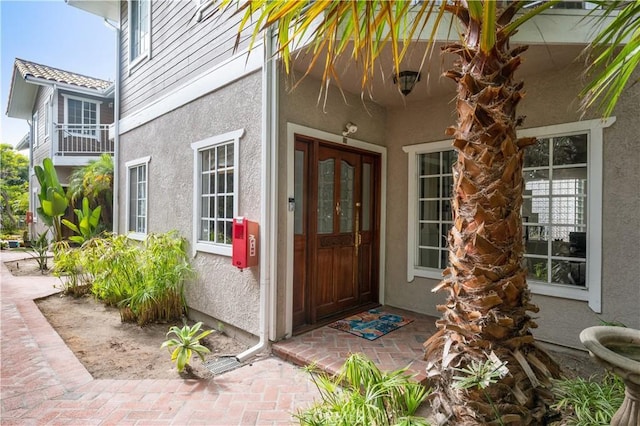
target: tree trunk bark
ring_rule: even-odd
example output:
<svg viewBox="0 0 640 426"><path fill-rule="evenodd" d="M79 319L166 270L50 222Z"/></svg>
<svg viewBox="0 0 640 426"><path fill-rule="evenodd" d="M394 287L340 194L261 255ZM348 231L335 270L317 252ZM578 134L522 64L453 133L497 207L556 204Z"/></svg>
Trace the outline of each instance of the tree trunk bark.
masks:
<svg viewBox="0 0 640 426"><path fill-rule="evenodd" d="M440 330L425 343L425 358L428 362L427 372L435 389L434 408L454 418L456 424L543 424L552 396L549 390L550 378L559 377L559 367L535 342L530 330L537 326L528 313L539 311L531 301L526 281L527 271L523 264L524 253L521 210L524 183L522 174L524 149L536 139L517 139L516 128L523 119L516 117L516 106L523 96L522 83L513 81L513 74L521 62L519 54L527 48L508 49L508 40L497 40L495 48L488 54L483 54L480 49L461 44L451 44L444 49L459 55L460 59L446 75L458 83L457 103L458 119L456 126L449 128L446 133L453 137L458 158L453 168L454 183L452 204L454 224L449 233L449 267L444 271L445 278L433 291L446 290L449 294L446 304L437 306L443 317L436 323ZM493 352L508 369L510 373L481 392L479 388L465 390L454 388L455 376L465 376L452 368L468 368L472 362L487 362Z"/></svg>

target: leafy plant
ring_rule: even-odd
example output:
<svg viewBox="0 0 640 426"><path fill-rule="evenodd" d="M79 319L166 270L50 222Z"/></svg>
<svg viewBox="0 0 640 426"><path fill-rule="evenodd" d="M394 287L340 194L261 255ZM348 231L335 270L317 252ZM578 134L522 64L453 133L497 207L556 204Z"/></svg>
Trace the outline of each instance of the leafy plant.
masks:
<svg viewBox="0 0 640 426"><path fill-rule="evenodd" d="M36 165L34 169L37 178L40 185L40 192L38 196L41 205L37 209L38 214L46 225L53 228L55 241L61 241L62 237L61 218L65 213L68 206L68 201L65 193L58 179L56 171L50 158L44 158L42 166Z"/></svg>
<svg viewBox="0 0 640 426"><path fill-rule="evenodd" d="M204 354L211 353L209 349L199 343L199 341L214 331L212 330L199 331L202 326L202 322L198 322L191 327L185 324L182 328L176 326L172 326L166 336L174 334L175 338L169 339L162 343L161 348L168 348L171 352L171 359L176 365L178 372L182 372L185 368L189 369L189 364L193 354L197 354L204 362ZM174 348L172 352L170 348Z"/></svg>
<svg viewBox="0 0 640 426"><path fill-rule="evenodd" d="M26 252L30 255L36 260L40 271L44 274L44 272L48 270L48 253L50 244L47 236L48 232L46 231L39 234L37 239L31 243L31 250Z"/></svg>
<svg viewBox="0 0 640 426"><path fill-rule="evenodd" d="M124 235L109 235L104 238L94 238L83 245L82 249L84 253L82 260L85 270L93 276L92 292L100 299L110 305L119 306L122 321L135 321L140 325L156 321L167 321L179 318L183 315L186 307L184 296L184 282L194 275L186 254L186 241L173 232L163 234L150 234L145 242L141 244L128 238Z"/></svg>
<svg viewBox="0 0 640 426"><path fill-rule="evenodd" d="M62 219L62 223L78 235L70 236L68 240L81 244L99 234L99 223L101 211L101 206L97 206L94 210L89 207L89 201L87 197L84 197L82 201L82 210L78 209L74 209L78 222L78 226L66 219Z"/></svg>
<svg viewBox="0 0 640 426"><path fill-rule="evenodd" d="M63 292L77 297L89 293L91 286L91 278L89 274L85 273L82 264L82 258L83 252L81 248L76 248L70 247L68 242L62 241L54 244L55 261L52 273L63 281Z"/></svg>
<svg viewBox="0 0 640 426"><path fill-rule="evenodd" d="M102 206L102 222L106 229L110 229L112 224L112 204L113 182L114 166L112 156L107 153L103 153L98 160L90 160L89 164L83 167L74 169L69 178L69 184L67 192L67 197L73 201L79 200L82 197L88 197L91 204Z"/></svg>
<svg viewBox="0 0 640 426"><path fill-rule="evenodd" d="M415 415L420 404L425 401L431 391L415 381L406 373L406 368L387 373L380 371L374 363L362 354L350 354L337 377L332 377L318 371L315 364L306 367L320 393L322 401L293 415L304 425L403 425L407 426L428 425L427 419Z"/></svg>
<svg viewBox="0 0 640 426"><path fill-rule="evenodd" d="M454 380L453 387L459 389L467 389L476 388L482 391L483 394L491 406L499 424L504 425L501 415L486 389L491 385L496 383L508 374L509 370L506 366L506 362L502 362L492 353L486 361L472 361L466 368L454 368L454 370L464 374L461 376L454 376L453 379Z"/></svg>
<svg viewBox="0 0 640 426"><path fill-rule="evenodd" d="M623 402L625 389L622 379L612 373L606 373L600 382L594 377L587 379L582 378L566 379L554 381L553 392L557 402L552 408L563 411L563 424L579 426L602 426L610 424L611 419Z"/></svg>

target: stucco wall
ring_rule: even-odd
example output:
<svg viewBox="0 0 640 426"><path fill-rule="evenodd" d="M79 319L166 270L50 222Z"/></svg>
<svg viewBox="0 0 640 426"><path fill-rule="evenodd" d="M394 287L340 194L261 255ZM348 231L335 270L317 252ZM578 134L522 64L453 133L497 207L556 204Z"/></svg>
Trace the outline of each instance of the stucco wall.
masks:
<svg viewBox="0 0 640 426"><path fill-rule="evenodd" d="M445 139L444 130L455 122L452 105L447 102L450 97L425 103L411 103L409 94L406 106L390 109L387 116L388 152L388 163L389 175L387 197L387 254L386 289L385 294L386 304L431 315L437 315L436 305L444 301L444 295L431 293L431 288L437 284L436 280L417 278L411 282L407 282L407 251L408 155L402 150L403 146L441 140Z"/></svg>
<svg viewBox="0 0 640 426"><path fill-rule="evenodd" d="M541 308L538 319L539 328L534 332L538 338L555 343L580 348L579 333L583 328L598 324L600 318L610 321L616 320L636 328L640 327L640 248L640 190L638 186L640 157L637 119L640 115L640 86L627 91L614 114L618 120L604 132L604 176L602 286L603 311L599 314L594 313L585 302L552 297L535 295L534 300ZM436 281L417 277L412 284L406 282L407 253L407 173L408 155L401 150L401 146L446 139L444 129L455 121L451 100L454 95L453 90L450 96L415 105L408 102L407 107L390 109L387 115L388 152L390 176L388 188L387 269L386 303L390 305L438 316L435 306L443 301L445 295L434 295L430 291ZM579 121L576 96L581 87L581 64L577 63L559 71L525 78L526 97L520 105L519 114L526 116L524 128ZM597 117L596 113L590 113L585 119Z"/></svg>
<svg viewBox="0 0 640 426"><path fill-rule="evenodd" d="M151 156L148 168L148 232L163 232L175 229L189 241L191 251L193 222L193 175L194 165L192 143L217 135L243 128L246 132L239 142L239 210L237 214L258 221L260 217L261 93L261 73L257 72L120 136L120 232L126 232L126 173L125 162L147 156ZM186 287L187 302L190 307L222 322L254 334L258 333L259 290L258 267L241 271L232 266L230 257L199 252L191 261L198 274L197 279Z"/></svg>

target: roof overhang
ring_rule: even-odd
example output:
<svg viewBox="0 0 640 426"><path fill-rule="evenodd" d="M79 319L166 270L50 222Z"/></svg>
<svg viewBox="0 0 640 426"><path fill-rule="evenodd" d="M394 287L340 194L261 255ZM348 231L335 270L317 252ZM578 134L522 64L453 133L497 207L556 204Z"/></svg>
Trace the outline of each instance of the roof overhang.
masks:
<svg viewBox="0 0 640 426"><path fill-rule="evenodd" d="M20 151L24 150L29 149L30 141L30 133L27 133L18 143L15 147L15 151Z"/></svg>
<svg viewBox="0 0 640 426"><path fill-rule="evenodd" d="M16 67L14 65L6 114L10 117L30 120L32 117L32 113L38 89L38 86L30 83L26 81Z"/></svg>
<svg viewBox="0 0 640 426"><path fill-rule="evenodd" d="M64 0L69 5L93 14L110 20L116 22L120 22L119 11L119 2L115 0Z"/></svg>
<svg viewBox="0 0 640 426"><path fill-rule="evenodd" d="M108 98L114 97L114 84L103 90L89 88L63 83L53 81L28 75L25 78L14 65L12 80L10 88L8 104L6 113L8 117L30 120L32 116L38 90L39 86L52 86L63 89L82 95L87 95Z"/></svg>

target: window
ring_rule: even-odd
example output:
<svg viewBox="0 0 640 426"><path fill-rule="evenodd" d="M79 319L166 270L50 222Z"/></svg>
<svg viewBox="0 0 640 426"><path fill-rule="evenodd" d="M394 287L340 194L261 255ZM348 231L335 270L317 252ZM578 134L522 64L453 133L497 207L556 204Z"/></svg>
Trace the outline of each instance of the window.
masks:
<svg viewBox="0 0 640 426"><path fill-rule="evenodd" d="M602 152L603 128L610 126L616 119L606 121L594 120L524 130L519 132L520 137L536 136L540 142L526 150L523 170L525 186L522 212L525 244L525 261L528 271L529 286L534 293L588 301L593 311L600 312L602 168ZM451 167L456 160L456 153L452 150L450 140L404 147L409 156L408 255L408 280L412 281L415 276L439 279L448 262L447 237L452 220L450 199L453 185Z"/></svg>
<svg viewBox="0 0 640 426"><path fill-rule="evenodd" d="M138 239L144 239L147 232L148 190L148 165L150 156L126 162L127 172L127 230L131 238Z"/></svg>
<svg viewBox="0 0 640 426"><path fill-rule="evenodd" d="M39 118L38 111L37 111L33 113L32 122L32 127L31 131L33 144L34 149L36 147L40 144L39 131Z"/></svg>
<svg viewBox="0 0 640 426"><path fill-rule="evenodd" d="M93 137L97 137L97 129L99 121L99 112L98 103L91 101L78 98L65 97L66 101L65 120L67 124L68 131L73 134L81 135L85 135Z"/></svg>
<svg viewBox="0 0 640 426"><path fill-rule="evenodd" d="M131 0L129 3L129 12L130 32L129 47L130 51L129 60L131 65L135 65L145 58L149 56L150 46L150 0Z"/></svg>
<svg viewBox="0 0 640 426"><path fill-rule="evenodd" d="M238 191L238 146L240 137L244 134L244 129L234 131L197 142L190 145L194 151L194 234L194 250L230 256L232 235L231 231L233 218L237 215L238 203L237 195Z"/></svg>
<svg viewBox="0 0 640 426"><path fill-rule="evenodd" d="M45 127L44 132L45 138L49 137L50 133L51 124L51 115L52 101L50 98L45 104Z"/></svg>

